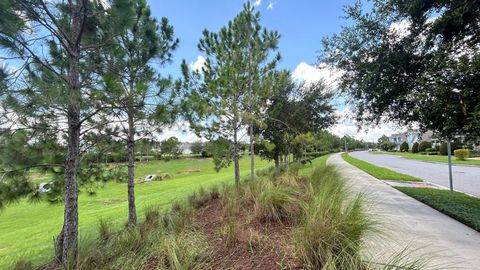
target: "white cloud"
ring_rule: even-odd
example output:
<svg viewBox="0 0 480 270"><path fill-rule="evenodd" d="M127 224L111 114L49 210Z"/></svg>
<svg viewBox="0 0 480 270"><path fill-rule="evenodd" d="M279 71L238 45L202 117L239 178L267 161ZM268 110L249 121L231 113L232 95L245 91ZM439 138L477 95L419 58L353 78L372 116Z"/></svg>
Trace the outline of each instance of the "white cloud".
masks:
<svg viewBox="0 0 480 270"><path fill-rule="evenodd" d="M330 132L338 136L342 137L346 135L353 137L359 140L363 140L369 142L377 142L378 138L379 138L383 135L389 136L393 133L403 130L392 123L382 123L377 126L371 127L363 127L359 130L353 118L353 113L347 106L342 110L338 110L336 113L339 118L337 124L330 128Z"/></svg>
<svg viewBox="0 0 480 270"><path fill-rule="evenodd" d="M204 57L200 55L196 58L198 59L194 62L191 62L189 66L191 70L196 71L202 71L202 69L204 66L206 61Z"/></svg>
<svg viewBox="0 0 480 270"><path fill-rule="evenodd" d="M402 38L410 34L410 31L411 23L409 20L405 20L405 19L398 22L395 22L391 24L389 29L390 33L401 38Z"/></svg>
<svg viewBox="0 0 480 270"><path fill-rule="evenodd" d="M157 134L155 134L155 139L160 141L165 140L173 136L177 137L181 142L192 142L196 141L201 140L193 131L191 131L189 123L185 121L180 121L169 127L164 128L161 133Z"/></svg>
<svg viewBox="0 0 480 270"><path fill-rule="evenodd" d="M340 70L322 63L318 66L313 66L308 64L304 62L300 62L297 66L292 74L292 78L295 80L302 81L306 83L311 83L316 82L322 80L329 86L333 89L337 89L337 82L340 77L342 73Z"/></svg>
<svg viewBox="0 0 480 270"><path fill-rule="evenodd" d="M261 0L256 0L254 3L255 6L260 6L261 4Z"/></svg>
<svg viewBox="0 0 480 270"><path fill-rule="evenodd" d="M273 9L275 3L274 2L270 2L267 7L267 9Z"/></svg>

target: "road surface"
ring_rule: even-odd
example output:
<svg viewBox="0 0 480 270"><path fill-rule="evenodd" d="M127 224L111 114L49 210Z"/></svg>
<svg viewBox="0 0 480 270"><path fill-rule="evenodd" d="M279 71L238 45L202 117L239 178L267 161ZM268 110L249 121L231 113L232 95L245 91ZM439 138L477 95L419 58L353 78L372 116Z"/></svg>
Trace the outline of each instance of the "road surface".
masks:
<svg viewBox="0 0 480 270"><path fill-rule="evenodd" d="M379 263L387 263L390 257L405 249L408 257L420 257L428 259L427 267L421 269L457 269L480 270L480 233L412 198L344 161L338 153L328 159L327 163L338 168L339 173L344 177L351 191L355 193L362 192L366 194L369 203L368 212L375 221L385 236L381 237L371 235L366 237L365 250L367 256ZM356 155L375 156L372 154L358 153ZM379 157L390 157L385 155L379 155Z"/></svg>
<svg viewBox="0 0 480 270"><path fill-rule="evenodd" d="M409 159L394 155L384 154L373 154L366 151L360 151L358 152L351 152L350 155L354 157L382 167L388 168L398 172L408 174L425 180L449 188L448 164L421 161ZM480 166L470 166L452 165L453 175L453 186L455 190L470 194L475 196L480 197Z"/></svg>

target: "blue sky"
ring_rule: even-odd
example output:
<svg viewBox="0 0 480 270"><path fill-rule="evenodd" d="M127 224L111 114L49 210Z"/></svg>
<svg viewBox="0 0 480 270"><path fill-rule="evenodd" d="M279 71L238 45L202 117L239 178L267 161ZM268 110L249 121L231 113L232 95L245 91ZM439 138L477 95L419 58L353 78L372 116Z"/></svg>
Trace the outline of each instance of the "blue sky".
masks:
<svg viewBox="0 0 480 270"><path fill-rule="evenodd" d="M298 80L312 81L323 79L330 83L335 83L338 71L327 68L317 69L317 58L322 46L321 39L340 31L347 22L342 16L344 7L353 4L357 0L252 0L251 2L261 14L261 24L269 30L277 30L281 35L279 51L283 57L278 68L290 70L294 78ZM180 40L179 48L173 53L173 62L157 69L164 76L170 75L176 78L180 77L180 63L184 59L193 66L199 66L202 62L197 60L201 54L198 50L197 45L204 29L216 32L230 21L241 11L246 0L147 0L151 8L152 15L159 19L164 16L168 18L170 22L174 27L175 34ZM376 141L383 133L388 135L399 129L389 125L384 125L374 128L358 130L354 123L346 117L351 113L340 98L334 101L341 120L329 130L339 136L349 135L369 141ZM183 122L172 127L165 129L159 139L176 136L182 141L192 141L198 139Z"/></svg>
<svg viewBox="0 0 480 270"><path fill-rule="evenodd" d="M281 35L279 50L282 56L279 68L291 70L295 79L314 80L322 78L331 80L335 78L335 72L327 69L322 70L316 69L318 53L322 46L321 42L322 38L339 32L347 22L342 16L344 7L353 3L357 0L256 0L252 2L261 13L261 24L269 30L278 30ZM174 27L176 35L180 40L180 46L174 54L174 62L162 68L161 73L178 77L180 73L179 67L183 58L193 66L201 53L196 49L203 30L217 31L231 20L242 10L245 0L147 0L150 4L153 15L158 18L166 16ZM376 141L381 135L393 133L397 129L391 125L383 125L379 127L366 129L365 127L359 132L354 123L346 117L350 112L340 99L336 101L337 107L337 112L341 117L339 123L330 129L335 134L340 136L348 135L369 141ZM195 136L184 127L173 127L164 131L161 137L177 136L181 141L190 141L195 140Z"/></svg>
<svg viewBox="0 0 480 270"><path fill-rule="evenodd" d="M283 59L278 67L293 70L302 62L316 64L317 51L321 48L321 38L339 32L344 21L341 17L343 7L348 4L352 4L355 0L337 0L333 1L321 0L294 0L262 0L256 9L261 12L262 20L262 25L269 29L279 31L281 35L279 49ZM165 15L174 27L176 35L180 40L180 45L174 56L174 63L163 68L165 72L174 76L178 75L181 59L185 59L189 63L194 62L199 54L197 47L203 28L212 31L216 31L226 24L240 12L245 1L237 0L149 0L153 15L159 18ZM274 8L268 8L271 3Z"/></svg>

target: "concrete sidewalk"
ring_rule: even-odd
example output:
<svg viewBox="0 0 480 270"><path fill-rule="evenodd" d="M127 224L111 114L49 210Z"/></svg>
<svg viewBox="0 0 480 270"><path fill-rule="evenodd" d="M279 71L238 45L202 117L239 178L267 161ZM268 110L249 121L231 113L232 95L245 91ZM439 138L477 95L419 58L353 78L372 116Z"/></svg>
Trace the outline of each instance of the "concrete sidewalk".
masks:
<svg viewBox="0 0 480 270"><path fill-rule="evenodd" d="M377 262L385 262L386 258L407 248L412 256L423 256L431 258L428 268L437 269L480 269L480 233L418 201L404 194L344 161L338 153L328 159L328 164L336 167L347 182L353 192L364 192L372 203L369 211L380 224L379 228L385 233L385 237L368 238L366 252Z"/></svg>

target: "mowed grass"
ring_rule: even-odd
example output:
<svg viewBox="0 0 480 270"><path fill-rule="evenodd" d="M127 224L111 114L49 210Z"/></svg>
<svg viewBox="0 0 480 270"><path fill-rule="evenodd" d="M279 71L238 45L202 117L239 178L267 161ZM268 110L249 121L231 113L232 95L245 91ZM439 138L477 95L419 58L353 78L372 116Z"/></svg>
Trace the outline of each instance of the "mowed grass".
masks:
<svg viewBox="0 0 480 270"><path fill-rule="evenodd" d="M410 159L423 161L434 162L444 163L448 163L448 158L447 156L437 155L424 155L416 153L406 152L396 152L374 151L370 151L370 153L375 154L385 154L401 156ZM480 159L475 159L459 160L453 156L453 152L452 155L452 163L454 164L475 165L479 165L480 167Z"/></svg>
<svg viewBox="0 0 480 270"><path fill-rule="evenodd" d="M54 205L44 202L33 204L23 200L18 203L12 204L0 211L0 269L8 268L19 259L26 258L37 264L47 262L53 256L53 237L57 236L61 228L63 217L63 208L61 204ZM138 216L143 218L145 210L154 205L161 210L167 209L173 201L184 199L191 193L201 186L206 187L222 183L233 183L233 166L222 170L218 173L214 171L212 159L192 159L191 160L155 161L137 164L136 178L142 178L149 174L168 173L172 175L172 179L160 182L152 182L137 184L135 190ZM108 220L116 230L126 223L127 213L127 187L126 183L109 182L102 188L96 189L97 195L92 197L83 192L79 196L80 241L86 241L97 236L99 220ZM243 157L240 164L242 178L249 175L249 157ZM271 165L270 162L256 158L256 168L262 168Z"/></svg>
<svg viewBox="0 0 480 270"><path fill-rule="evenodd" d="M423 181L416 177L405 174L399 173L389 169L383 167L377 166L372 164L355 158L345 153L341 155L344 160L380 180L389 180L412 181Z"/></svg>
<svg viewBox="0 0 480 270"><path fill-rule="evenodd" d="M458 192L451 192L448 190L443 190L427 188L397 187L397 189L406 194L453 218L478 231L480 231L480 199Z"/></svg>
<svg viewBox="0 0 480 270"><path fill-rule="evenodd" d="M298 172L300 176L309 176L313 173L315 169L322 169L326 167L326 165L328 158L332 155L328 154L317 158L313 160L312 159L312 164L308 163L300 168L299 172Z"/></svg>

